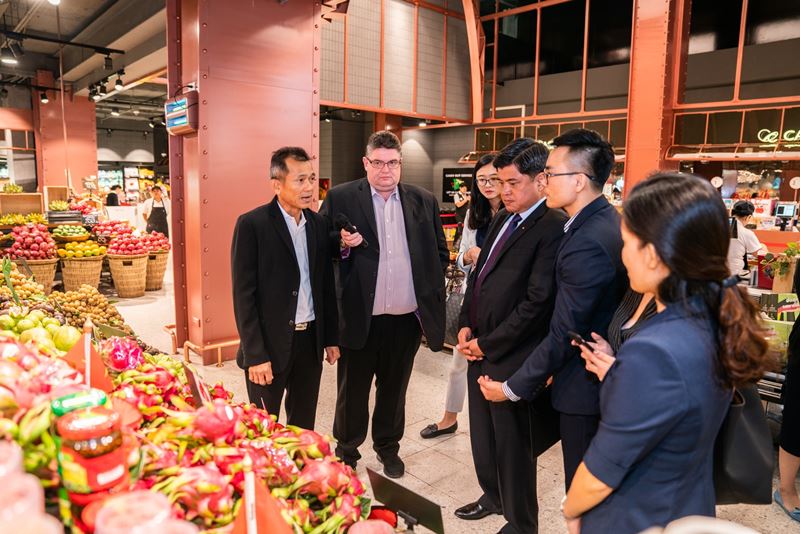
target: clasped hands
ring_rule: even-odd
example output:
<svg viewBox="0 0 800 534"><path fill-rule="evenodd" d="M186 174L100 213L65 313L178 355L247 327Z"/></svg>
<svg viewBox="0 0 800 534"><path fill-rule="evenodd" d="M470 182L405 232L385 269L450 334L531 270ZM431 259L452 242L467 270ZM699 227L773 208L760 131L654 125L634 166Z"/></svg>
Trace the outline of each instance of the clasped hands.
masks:
<svg viewBox="0 0 800 534"><path fill-rule="evenodd" d="M484 354L478 343L478 339L472 337L472 330L468 327L464 327L459 331L456 349L462 354L464 358L470 361L479 361L483 359ZM502 389L502 383L492 380L488 375L479 377L478 381L483 395L488 401L497 402L507 401L508 399Z"/></svg>
<svg viewBox="0 0 800 534"><path fill-rule="evenodd" d="M271 362L269 361L261 364L248 367L248 377L250 381L256 384L264 386L272 383L274 378L272 368ZM329 346L325 348L325 360L332 366L340 357L340 350L338 346Z"/></svg>

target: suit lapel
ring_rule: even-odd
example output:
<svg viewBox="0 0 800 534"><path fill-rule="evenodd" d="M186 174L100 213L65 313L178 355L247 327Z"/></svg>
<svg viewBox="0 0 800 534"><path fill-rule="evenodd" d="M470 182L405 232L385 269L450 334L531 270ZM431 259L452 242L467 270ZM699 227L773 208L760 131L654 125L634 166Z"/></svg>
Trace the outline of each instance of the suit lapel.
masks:
<svg viewBox="0 0 800 534"><path fill-rule="evenodd" d="M305 228L307 248L307 253L309 264L309 271L312 272L316 263L315 261L316 257L316 230L315 223L310 214L310 210L303 210L309 213L304 213L306 221L306 228Z"/></svg>
<svg viewBox="0 0 800 534"><path fill-rule="evenodd" d="M273 219L273 226L283 242L288 249L294 261L295 265L297 264L297 260L292 240L285 220L282 212L278 204L277 197L270 203L270 215Z"/></svg>
<svg viewBox="0 0 800 534"><path fill-rule="evenodd" d="M548 209L544 201L538 208L525 219L511 235L498 252L497 258L489 268L485 275L488 276L496 267L502 259L503 255L512 247L514 243L522 237L526 233L531 230L542 216L545 214Z"/></svg>
<svg viewBox="0 0 800 534"><path fill-rule="evenodd" d="M367 180L368 179L363 179L359 186L359 192L358 199L367 221L372 231L373 236L377 239L378 235L374 206L372 200L372 196L371 189Z"/></svg>
<svg viewBox="0 0 800 534"><path fill-rule="evenodd" d="M415 235L411 231L411 223L418 220L415 209L416 205L407 197L406 191L402 184L398 184L398 192L401 204L404 220L404 224L406 232L406 239L408 240L409 236ZM412 241L409 241L409 252L412 248L411 245Z"/></svg>

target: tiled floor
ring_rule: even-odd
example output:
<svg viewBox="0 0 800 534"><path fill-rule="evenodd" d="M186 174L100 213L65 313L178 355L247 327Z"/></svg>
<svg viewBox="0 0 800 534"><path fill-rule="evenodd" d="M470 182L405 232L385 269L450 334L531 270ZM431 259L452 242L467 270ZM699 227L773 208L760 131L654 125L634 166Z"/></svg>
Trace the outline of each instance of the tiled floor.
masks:
<svg viewBox="0 0 800 534"><path fill-rule="evenodd" d="M422 440L418 432L428 424L437 421L442 411L450 358L449 354L433 353L423 346L418 353L408 392L406 415L406 430L400 453L406 464L406 475L398 482L442 506L445 529L447 533L495 533L505 523L498 515L475 522L462 521L453 516L454 509L477 498L480 494L472 464L469 439L469 423L465 415L460 418L458 433L433 440ZM167 350L171 349L169 337L161 328L173 321L174 305L171 295L171 284L168 279L164 290L150 293L141 299L121 300L118 304L119 310L140 336L152 345ZM563 493L563 477L561 464L560 447L556 446L539 458L538 478L540 533L565 533L564 525L558 510ZM737 522L764 533L783 533L800 532L800 524L790 520L775 504L766 506L727 506L717 508L719 517ZM336 369L325 364L318 408L317 430L329 434L332 428L336 391ZM233 362L227 362L223 368L203 367L199 372L211 383L221 381L234 392L236 399L246 399L243 375ZM381 470L369 440L361 448L362 459L358 466L358 473L367 481L366 467Z"/></svg>

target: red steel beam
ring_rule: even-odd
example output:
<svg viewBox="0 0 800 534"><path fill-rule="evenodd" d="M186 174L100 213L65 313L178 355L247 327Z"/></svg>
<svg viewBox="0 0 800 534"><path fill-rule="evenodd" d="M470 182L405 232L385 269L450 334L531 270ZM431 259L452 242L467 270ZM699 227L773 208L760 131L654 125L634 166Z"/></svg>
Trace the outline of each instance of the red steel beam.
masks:
<svg viewBox="0 0 800 534"><path fill-rule="evenodd" d="M585 111L586 107L587 80L588 58L588 47L590 8L590 0L585 0L585 9L584 32L583 36L584 40L582 69L581 82L581 94L580 111Z"/></svg>
<svg viewBox="0 0 800 534"><path fill-rule="evenodd" d="M463 8L465 14L468 45L469 49L470 65L470 75L472 122L480 122L483 118L483 69L481 47L479 34L480 30L480 24L478 20L478 14L475 4L473 0L462 0ZM416 36L416 24L415 26L415 38Z"/></svg>
<svg viewBox="0 0 800 534"><path fill-rule="evenodd" d="M433 115L389 108L381 108L377 106L372 106L327 100L321 100L320 105L356 110L366 111L376 113L385 113L409 117L422 118L429 120L441 121L446 119L439 115ZM469 118L447 117L446 120L450 122L456 122L468 124L472 122Z"/></svg>
<svg viewBox="0 0 800 534"><path fill-rule="evenodd" d="M746 33L746 26L748 7L748 0L742 0L742 8L740 21L739 36L737 51L736 68L734 82L733 101L739 101L740 94L743 54L744 44Z"/></svg>
<svg viewBox="0 0 800 534"><path fill-rule="evenodd" d="M442 72L442 117L447 116L446 107L447 71L447 32L448 28L447 21L447 17L444 17L443 40Z"/></svg>

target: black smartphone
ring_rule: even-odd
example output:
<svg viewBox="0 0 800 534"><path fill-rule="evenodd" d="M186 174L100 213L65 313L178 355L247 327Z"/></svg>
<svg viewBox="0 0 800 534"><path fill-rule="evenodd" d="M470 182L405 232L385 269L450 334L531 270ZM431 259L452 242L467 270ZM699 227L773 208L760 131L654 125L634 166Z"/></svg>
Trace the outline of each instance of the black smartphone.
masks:
<svg viewBox="0 0 800 534"><path fill-rule="evenodd" d="M583 346L592 352L594 350L588 343L581 335L577 333L572 331L568 331L568 335L570 339L579 345Z"/></svg>

